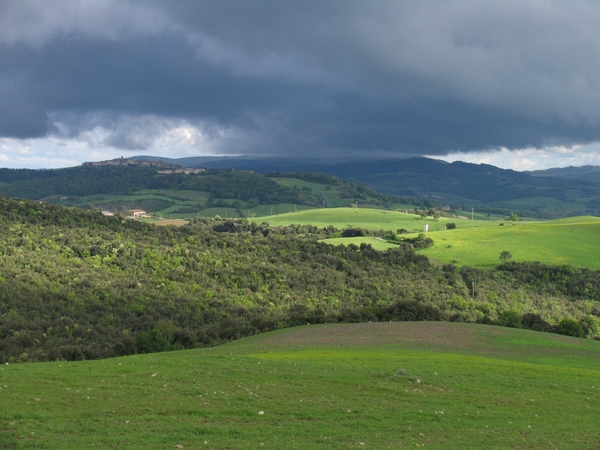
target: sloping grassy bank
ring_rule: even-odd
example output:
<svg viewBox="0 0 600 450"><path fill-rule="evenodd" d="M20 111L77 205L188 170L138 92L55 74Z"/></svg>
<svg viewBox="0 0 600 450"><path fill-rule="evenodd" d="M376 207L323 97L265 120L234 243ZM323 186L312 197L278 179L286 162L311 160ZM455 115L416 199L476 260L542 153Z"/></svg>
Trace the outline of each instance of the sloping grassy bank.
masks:
<svg viewBox="0 0 600 450"><path fill-rule="evenodd" d="M355 448L530 448L595 449L600 438L597 424L600 420L600 343L543 333L472 324L395 322L391 323L305 326L259 335L214 348L79 362L27 363L0 367L0 447L9 448L77 449L82 448L128 448L151 449L178 448Z"/></svg>

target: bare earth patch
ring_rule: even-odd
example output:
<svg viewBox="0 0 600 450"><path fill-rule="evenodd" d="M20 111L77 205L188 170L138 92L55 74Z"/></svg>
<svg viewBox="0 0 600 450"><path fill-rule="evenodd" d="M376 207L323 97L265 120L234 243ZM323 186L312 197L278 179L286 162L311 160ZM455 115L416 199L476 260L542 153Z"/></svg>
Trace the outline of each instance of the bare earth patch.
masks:
<svg viewBox="0 0 600 450"><path fill-rule="evenodd" d="M451 348L473 347L473 340L477 338L477 327L460 324L443 322L383 322L375 323L341 324L315 325L293 329L284 334L278 334L266 337L263 342L272 341L277 344L310 345L322 344L343 346L364 345L377 345L411 343L430 345Z"/></svg>
<svg viewBox="0 0 600 450"><path fill-rule="evenodd" d="M189 220L176 219L166 219L162 220L153 222L155 225L162 226L172 225L177 226L182 226L187 225L189 224Z"/></svg>
<svg viewBox="0 0 600 450"><path fill-rule="evenodd" d="M456 353L505 358L513 360L532 361L537 358L578 356L595 363L600 362L600 345L596 342L548 333L543 333L477 324L438 322L380 322L379 323L333 324L302 326L279 332L260 336L260 346L273 348L290 347L297 349L312 347L359 347L376 349L381 346L400 346L408 349Z"/></svg>

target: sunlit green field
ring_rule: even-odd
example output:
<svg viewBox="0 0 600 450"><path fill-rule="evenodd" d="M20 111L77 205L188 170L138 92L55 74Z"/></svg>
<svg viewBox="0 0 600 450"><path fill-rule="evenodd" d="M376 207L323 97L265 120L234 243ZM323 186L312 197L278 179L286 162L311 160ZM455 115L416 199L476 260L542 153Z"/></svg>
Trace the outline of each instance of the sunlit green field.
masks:
<svg viewBox="0 0 600 450"><path fill-rule="evenodd" d="M470 220L447 218L436 220L431 218L423 219L415 215L391 211L368 209L337 208L307 211L264 218L254 220L260 221L265 220L272 225L310 224L322 227L333 225L338 228L357 227L374 230L393 230L403 229L415 233L421 233L425 224L429 225L427 236L436 241L434 246L419 252L436 261L491 269L501 263L500 253L505 250L513 254L512 261L537 261L552 265L568 264L596 269L600 269L600 218L587 216L547 221L530 221ZM372 237L360 237L358 238L338 238L325 240L333 245L369 243L378 250L385 250L395 245ZM445 225L449 222L456 223L457 229L447 230ZM409 234L405 236L414 238L415 234Z"/></svg>
<svg viewBox="0 0 600 450"><path fill-rule="evenodd" d="M393 448L418 447L452 449L479 448L530 448L597 449L600 435L600 342L521 330L471 324L420 322L307 326L268 333L215 348L128 357L98 361L16 364L0 368L0 448L34 448L57 449L103 448L163 449L168 448L297 448Z"/></svg>
<svg viewBox="0 0 600 450"><path fill-rule="evenodd" d="M546 264L555 265L568 264L596 269L600 269L600 217L578 217L544 222L521 222L513 226L510 221L501 226L497 225L493 227L449 230L429 233L430 237L434 239L435 245L419 252L431 258L446 263L454 261L458 264L485 268L494 267L500 263L499 255L503 251L509 251L513 256L511 261L539 261Z"/></svg>
<svg viewBox="0 0 600 450"><path fill-rule="evenodd" d="M428 224L430 230L444 228L447 222L455 222L458 228L466 228L498 225L499 222L486 220L470 220L447 218L436 220L432 218L422 219L417 215L379 209L363 208L356 209L347 207L341 208L334 208L316 209L274 216L252 219L258 222L267 221L270 225L279 226L293 224L306 224L324 227L332 225L338 228L357 227L374 230L383 229L396 231L402 228L413 232L423 231L424 224Z"/></svg>
<svg viewBox="0 0 600 450"><path fill-rule="evenodd" d="M338 238L331 238L322 241L329 244L334 245L346 245L353 244L359 246L364 243L369 244L375 249L380 251L384 251L399 246L396 244L390 243L384 239L379 238L375 237L366 236L362 237Z"/></svg>

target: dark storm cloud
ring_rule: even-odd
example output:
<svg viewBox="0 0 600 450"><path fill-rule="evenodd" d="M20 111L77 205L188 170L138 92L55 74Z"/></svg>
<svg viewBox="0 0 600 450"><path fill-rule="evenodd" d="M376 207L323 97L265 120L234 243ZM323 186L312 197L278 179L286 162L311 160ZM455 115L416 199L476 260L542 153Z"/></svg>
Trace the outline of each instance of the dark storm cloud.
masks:
<svg viewBox="0 0 600 450"><path fill-rule="evenodd" d="M0 2L0 135L21 138L53 135L72 137L97 126L109 130L104 145L131 150L147 149L174 121L183 120L209 137L221 153L252 153L331 154L381 152L411 154L443 154L503 147L516 148L554 144L571 145L600 140L600 33L595 25L600 17L600 5L583 2L301 2L241 1L112 2L108 1Z"/></svg>

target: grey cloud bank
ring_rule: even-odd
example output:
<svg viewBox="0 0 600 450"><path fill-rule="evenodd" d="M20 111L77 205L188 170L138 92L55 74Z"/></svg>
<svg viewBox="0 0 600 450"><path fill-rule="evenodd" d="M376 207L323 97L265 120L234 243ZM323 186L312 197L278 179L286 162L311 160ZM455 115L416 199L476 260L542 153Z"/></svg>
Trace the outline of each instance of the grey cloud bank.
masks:
<svg viewBox="0 0 600 450"><path fill-rule="evenodd" d="M170 156L243 153L304 156L437 155L558 146L574 149L600 140L600 4L594 2L508 1L331 2L214 1L6 1L0 2L0 137L4 137L4 154L17 145L23 154L39 152L41 158L69 155L72 160L87 159L97 152L152 150Z"/></svg>

